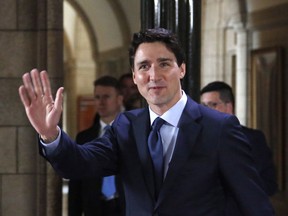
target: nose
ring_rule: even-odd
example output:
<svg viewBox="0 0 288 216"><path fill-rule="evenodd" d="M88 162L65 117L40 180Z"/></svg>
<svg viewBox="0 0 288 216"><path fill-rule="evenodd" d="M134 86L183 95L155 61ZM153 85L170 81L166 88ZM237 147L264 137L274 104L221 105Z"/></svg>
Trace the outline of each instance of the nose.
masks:
<svg viewBox="0 0 288 216"><path fill-rule="evenodd" d="M105 104L106 102L106 98L105 97L101 97L100 100L100 104Z"/></svg>
<svg viewBox="0 0 288 216"><path fill-rule="evenodd" d="M154 81L159 80L159 72L156 68L155 66L151 66L150 70L149 71L149 76L151 81Z"/></svg>
<svg viewBox="0 0 288 216"><path fill-rule="evenodd" d="M106 100L106 98L102 96L99 96L95 98L96 102L98 105L102 105L105 104Z"/></svg>

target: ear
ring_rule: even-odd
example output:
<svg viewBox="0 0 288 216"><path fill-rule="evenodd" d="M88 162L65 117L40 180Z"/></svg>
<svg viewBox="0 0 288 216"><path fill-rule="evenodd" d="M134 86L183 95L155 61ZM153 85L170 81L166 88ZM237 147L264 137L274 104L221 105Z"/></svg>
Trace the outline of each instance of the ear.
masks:
<svg viewBox="0 0 288 216"><path fill-rule="evenodd" d="M230 102L226 103L226 105L227 113L232 114L234 114L234 108L231 102Z"/></svg>
<svg viewBox="0 0 288 216"><path fill-rule="evenodd" d="M186 72L186 64L184 63L182 63L180 67L180 79L181 79L185 76Z"/></svg>
<svg viewBox="0 0 288 216"><path fill-rule="evenodd" d="M138 85L137 84L135 77L135 73L132 69L132 76L134 84Z"/></svg>
<svg viewBox="0 0 288 216"><path fill-rule="evenodd" d="M118 97L118 101L119 105L123 105L124 96L119 94Z"/></svg>

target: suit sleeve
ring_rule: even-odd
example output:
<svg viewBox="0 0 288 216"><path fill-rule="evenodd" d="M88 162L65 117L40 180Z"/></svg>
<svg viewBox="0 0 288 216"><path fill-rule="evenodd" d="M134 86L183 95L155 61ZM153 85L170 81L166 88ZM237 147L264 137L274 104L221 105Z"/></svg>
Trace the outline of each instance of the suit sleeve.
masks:
<svg viewBox="0 0 288 216"><path fill-rule="evenodd" d="M232 198L234 200L242 215L249 216L269 216L274 215L274 211L270 203L269 198L264 191L260 177L255 167L255 162L252 156L251 146L242 131L239 122L235 116L228 116L224 122L222 122L221 134L218 139L219 161L220 171L223 182L223 187L226 188L227 192Z"/></svg>
<svg viewBox="0 0 288 216"><path fill-rule="evenodd" d="M60 143L51 155L43 155L50 163L58 174L64 178L70 179L89 178L99 177L99 176L116 174L117 170L117 150L116 143L115 139L113 135L112 129L109 129L105 136L93 140L82 145L79 145L74 141L63 131L61 132Z"/></svg>
<svg viewBox="0 0 288 216"><path fill-rule="evenodd" d="M274 164L271 150L267 144L264 134L260 131L258 130L254 130L250 129L250 131L247 135L251 143L253 156L255 156L256 167L259 172L261 178L263 182L265 192L270 196L271 196L277 192L278 188L276 177L276 172Z"/></svg>

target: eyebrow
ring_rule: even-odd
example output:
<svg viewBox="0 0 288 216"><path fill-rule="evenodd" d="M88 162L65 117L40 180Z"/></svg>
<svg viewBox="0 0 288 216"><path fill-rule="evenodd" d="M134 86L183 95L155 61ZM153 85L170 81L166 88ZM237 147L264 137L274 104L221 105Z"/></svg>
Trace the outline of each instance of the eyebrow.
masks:
<svg viewBox="0 0 288 216"><path fill-rule="evenodd" d="M158 58L157 61L159 62L168 61L172 62L173 60L170 58L166 58L162 57L164 58Z"/></svg>
<svg viewBox="0 0 288 216"><path fill-rule="evenodd" d="M163 62L167 61L171 62L174 61L170 58L161 57L157 59L157 62ZM146 64L151 61L148 60L145 60L141 61L135 64L138 65Z"/></svg>
<svg viewBox="0 0 288 216"><path fill-rule="evenodd" d="M150 61L146 60L142 60L144 61L141 61L135 64L138 66L144 64L146 64Z"/></svg>

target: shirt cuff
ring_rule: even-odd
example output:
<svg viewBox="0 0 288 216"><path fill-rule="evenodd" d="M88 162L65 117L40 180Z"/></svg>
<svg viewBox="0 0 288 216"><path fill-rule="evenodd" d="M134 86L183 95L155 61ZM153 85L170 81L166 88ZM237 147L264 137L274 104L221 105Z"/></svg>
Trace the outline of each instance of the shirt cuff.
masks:
<svg viewBox="0 0 288 216"><path fill-rule="evenodd" d="M62 131L61 130L59 126L57 126L58 128L59 133L57 137L53 142L49 143L44 143L42 139L40 137L40 142L42 146L42 150L44 155L47 156L52 155L55 150L58 146L60 142L60 139Z"/></svg>

